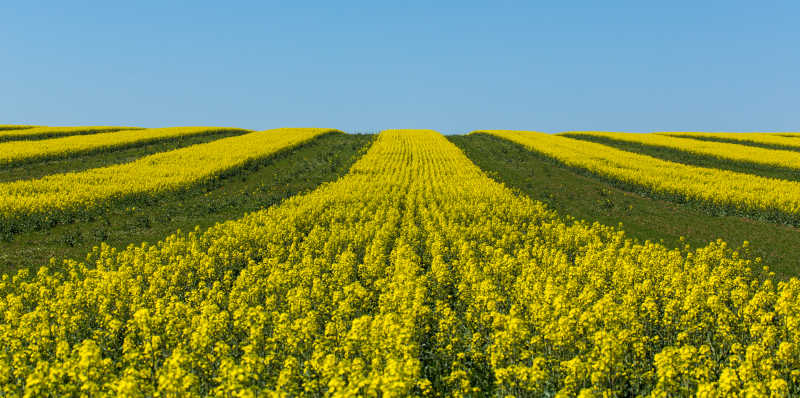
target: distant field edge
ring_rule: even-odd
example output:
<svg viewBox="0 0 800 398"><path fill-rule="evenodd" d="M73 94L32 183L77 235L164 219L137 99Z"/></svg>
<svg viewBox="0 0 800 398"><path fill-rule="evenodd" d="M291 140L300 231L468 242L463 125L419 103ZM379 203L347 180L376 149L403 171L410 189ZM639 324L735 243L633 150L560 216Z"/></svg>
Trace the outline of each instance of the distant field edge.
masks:
<svg viewBox="0 0 800 398"><path fill-rule="evenodd" d="M144 146L163 142L178 141L193 137L200 137L216 135L223 137L245 134L253 131L243 129L224 127L175 127L169 128L122 130L86 135L78 135L62 137L57 137L36 141L13 141L0 143L0 167L13 167L50 160L65 159Z"/></svg>
<svg viewBox="0 0 800 398"><path fill-rule="evenodd" d="M733 143L699 140L678 137L648 134L570 131L558 134L565 137L597 143L625 151L638 153L664 160L693 166L727 170L769 178L800 181L800 156L797 152L773 148L756 147Z"/></svg>
<svg viewBox="0 0 800 398"><path fill-rule="evenodd" d="M789 133L777 134L779 133L713 133L691 132L653 132L652 134L662 135L708 141L738 144L764 148L796 151L800 152L800 135L792 135Z"/></svg>
<svg viewBox="0 0 800 398"><path fill-rule="evenodd" d="M0 142L10 141L33 140L38 140L57 137L76 135L84 135L125 130L134 130L143 129L139 127L108 126L83 126L79 127L34 127L22 129L8 130L4 130L0 131Z"/></svg>
<svg viewBox="0 0 800 398"><path fill-rule="evenodd" d="M0 125L0 131L13 130L19 130L28 129L36 127L42 127L44 126L28 125Z"/></svg>

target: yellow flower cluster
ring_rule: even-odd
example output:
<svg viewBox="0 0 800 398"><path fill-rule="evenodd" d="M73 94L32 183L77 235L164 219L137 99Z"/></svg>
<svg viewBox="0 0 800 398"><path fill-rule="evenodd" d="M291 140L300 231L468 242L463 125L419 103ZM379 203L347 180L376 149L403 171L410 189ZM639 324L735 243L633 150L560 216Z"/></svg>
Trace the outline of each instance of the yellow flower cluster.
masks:
<svg viewBox="0 0 800 398"><path fill-rule="evenodd" d="M717 169L692 166L663 160L640 154L621 150L597 143L542 133L523 131L497 131L476 132L494 135L517 143L567 166L605 178L614 183L635 191L683 203L692 202L708 211L718 214L734 214L798 226L800 222L800 183Z"/></svg>
<svg viewBox="0 0 800 398"><path fill-rule="evenodd" d="M777 147L781 147L792 150L796 150L800 149L800 142L796 134L788 133L712 133L686 132L659 132L654 134L664 135L677 137L734 142L747 143Z"/></svg>
<svg viewBox="0 0 800 398"><path fill-rule="evenodd" d="M91 134L124 130L128 130L141 129L136 127L95 126L77 127L38 127L32 126L31 128L11 129L0 129L0 141L24 140L31 139L36 139L74 135Z"/></svg>
<svg viewBox="0 0 800 398"><path fill-rule="evenodd" d="M696 250L670 250L658 244L632 242L614 228L580 222L564 223L553 211L492 181L440 134L430 131L385 131L346 177L276 206L202 231L174 235L155 245L143 245L118 251L105 246L95 249L82 264L71 261L1 279L0 290L0 394L7 396L68 395L293 397L298 396L560 396L787 396L800 394L800 280L777 283L754 277L749 268L756 265L720 241Z"/></svg>
<svg viewBox="0 0 800 398"><path fill-rule="evenodd" d="M208 135L228 131L248 132L247 130L232 128L204 127L172 127L135 130L125 130L98 134L70 136L45 140L31 141L16 141L0 143L0 167L34 161L72 156L111 149L194 136Z"/></svg>
<svg viewBox="0 0 800 398"><path fill-rule="evenodd" d="M251 133L222 139L207 143L147 156L132 162L73 173L56 174L33 180L23 180L0 184L0 235L7 235L60 223L70 222L79 217L85 218L103 214L104 208L114 202L146 202L156 194L183 189L195 184L205 183L283 150L303 143L317 136L335 130L307 128L300 129L286 128Z"/></svg>
<svg viewBox="0 0 800 398"><path fill-rule="evenodd" d="M778 167L800 170L800 155L795 151L777 150L751 146L684 138L686 136L670 136L658 134L640 134L605 132L576 131L561 134L568 137L592 137L632 143L649 146L668 148L703 156L709 156L721 159L746 162ZM800 140L796 140L798 148L800 148Z"/></svg>

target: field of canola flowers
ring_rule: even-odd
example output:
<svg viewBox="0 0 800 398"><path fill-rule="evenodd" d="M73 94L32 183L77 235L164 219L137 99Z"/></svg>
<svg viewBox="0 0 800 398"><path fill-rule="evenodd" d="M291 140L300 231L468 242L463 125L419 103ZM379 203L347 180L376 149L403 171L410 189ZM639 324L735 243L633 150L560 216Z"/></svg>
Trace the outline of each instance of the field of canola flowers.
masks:
<svg viewBox="0 0 800 398"><path fill-rule="evenodd" d="M615 183L680 202L693 202L709 211L725 214L729 213L800 226L800 182L769 178L743 173L693 166L667 161L636 153L616 149L596 143L566 137L534 132L506 131L482 131L481 133L490 134L516 142L566 165L609 179Z"/></svg>
<svg viewBox="0 0 800 398"><path fill-rule="evenodd" d="M334 131L323 129L277 129L231 137L200 145L152 155L124 164L88 170L84 172L56 174L39 179L0 183L0 237L24 231L96 216L102 213L104 202L125 201L132 203L145 200L154 193L178 189L201 183L205 180L217 178L225 173L283 149L302 143L318 135Z"/></svg>
<svg viewBox="0 0 800 398"><path fill-rule="evenodd" d="M248 130L217 128L190 127L188 128L166 128L126 130L109 132L102 134L94 134L88 137L74 135L56 139L33 141L15 141L0 143L0 165L6 166L27 163L42 160L62 158L148 144L149 143L194 136L209 135L226 131L244 133Z"/></svg>
<svg viewBox="0 0 800 398"><path fill-rule="evenodd" d="M93 126L81 127L49 127L27 126L7 126L0 126L0 142L7 141L32 140L47 138L100 133L117 131L139 129L134 127Z"/></svg>
<svg viewBox="0 0 800 398"><path fill-rule="evenodd" d="M724 160L758 164L780 168L791 169L796 172L800 172L800 158L796 151L782 150L774 150L750 146L694 139L684 136L672 136L656 134L640 134L597 132L571 132L561 134L569 137L580 138L602 143L618 141L640 145L672 149L692 154L709 156ZM796 142L798 146L796 149L800 150L800 142ZM791 138L787 141L799 141Z"/></svg>
<svg viewBox="0 0 800 398"><path fill-rule="evenodd" d="M633 241L619 228L570 219L490 178L445 137L431 130L388 130L381 133L345 176L281 203L204 230L175 234L155 243L116 248L101 243L85 257L2 275L0 290L0 396L205 396L582 396L791 396L800 394L800 279L775 280L746 250L715 240L700 248L671 248L658 243ZM147 157L110 171L98 169L0 185L4 225L47 227L35 215L55 211L78 218L84 211L100 218L111 200L127 192L149 195L216 175L220 171L337 131L321 129L281 129L236 136ZM571 168L579 168L630 184L706 203L707 207L737 208L745 216L780 214L766 221L794 224L799 196L790 183L691 168L586 142L534 133L489 131L493 135L519 143ZM701 185L716 180L721 188L740 180L770 188L786 187L786 197L775 203L750 199L751 186L699 195ZM657 179L650 169L665 164L673 169ZM681 178L681 191L666 179ZM75 196L56 195L77 190Z"/></svg>

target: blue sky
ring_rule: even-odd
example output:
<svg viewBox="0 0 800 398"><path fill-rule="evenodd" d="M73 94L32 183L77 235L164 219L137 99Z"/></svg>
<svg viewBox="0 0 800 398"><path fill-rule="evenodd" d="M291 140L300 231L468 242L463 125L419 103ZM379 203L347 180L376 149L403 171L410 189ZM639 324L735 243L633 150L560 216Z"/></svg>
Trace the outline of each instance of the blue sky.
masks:
<svg viewBox="0 0 800 398"><path fill-rule="evenodd" d="M629 1L500 2L496 1L288 2L185 1L73 2L8 1L0 3L0 122L57 125L113 124L151 127L179 125L222 125L256 129L290 126L330 127L351 130L394 128L432 128L450 134L480 129L658 131L800 131L800 1L685 1L657 2Z"/></svg>

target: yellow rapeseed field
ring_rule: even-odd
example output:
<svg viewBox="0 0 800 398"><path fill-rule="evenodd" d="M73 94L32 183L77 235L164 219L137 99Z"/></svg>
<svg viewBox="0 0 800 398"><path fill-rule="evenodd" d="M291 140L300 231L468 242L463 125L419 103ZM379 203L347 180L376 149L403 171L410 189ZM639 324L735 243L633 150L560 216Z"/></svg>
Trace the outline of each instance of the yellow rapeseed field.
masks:
<svg viewBox="0 0 800 398"><path fill-rule="evenodd" d="M657 134L677 137L699 139L718 141L725 141L737 143L761 145L776 147L780 147L792 150L800 150L800 140L797 134L789 133L709 133L687 132L658 132Z"/></svg>
<svg viewBox="0 0 800 398"><path fill-rule="evenodd" d="M201 231L171 236L155 245L132 246L124 250L98 246L84 261L69 261L1 278L0 295L0 390L4 396L320 396L343 397L368 396L556 396L560 397L787 396L800 394L800 279L776 283L750 270L760 266L718 241L696 250L669 249L659 244L631 242L622 231L597 224L564 221L554 212L490 179L439 133L427 130L392 130L384 132L345 177L271 208Z"/></svg>
<svg viewBox="0 0 800 398"><path fill-rule="evenodd" d="M800 170L800 155L795 151L769 149L751 146L692 139L682 136L670 136L658 134L637 134L608 132L576 131L561 133L569 137L595 137L644 145L672 149L703 156L708 156L725 160L753 163L776 167ZM800 150L800 138L796 142Z"/></svg>
<svg viewBox="0 0 800 398"><path fill-rule="evenodd" d="M140 129L137 127L97 126L73 127L44 127L30 126L30 128L26 128L0 129L0 142L5 141L10 141L47 138L75 135L91 134L124 130Z"/></svg>
<svg viewBox="0 0 800 398"><path fill-rule="evenodd" d="M171 191L212 180L230 171L280 151L305 142L320 134L335 131L328 129L310 129L278 129L246 134L148 156L129 163L86 170L81 172L50 175L39 179L0 183L0 235L7 235L103 214L105 206L116 201L147 201L149 197L162 192Z"/></svg>
<svg viewBox="0 0 800 398"><path fill-rule="evenodd" d="M692 166L663 160L644 155L617 149L597 143L537 132L488 130L477 132L494 135L520 144L536 152L570 167L586 171L627 187L631 187L650 194L680 202L693 202L710 211L720 214L735 214L789 224L796 226L800 225L800 183L717 169Z"/></svg>
<svg viewBox="0 0 800 398"><path fill-rule="evenodd" d="M80 135L33 141L13 141L0 143L0 167L13 165L45 159L51 159L65 157L134 145L193 136L204 135L227 131L239 131L243 133L247 131L242 129L213 127L173 127L169 128L162 128L126 130L87 135Z"/></svg>
<svg viewBox="0 0 800 398"><path fill-rule="evenodd" d="M0 125L0 130L12 130L27 129L35 127L39 127L40 126L26 125Z"/></svg>

